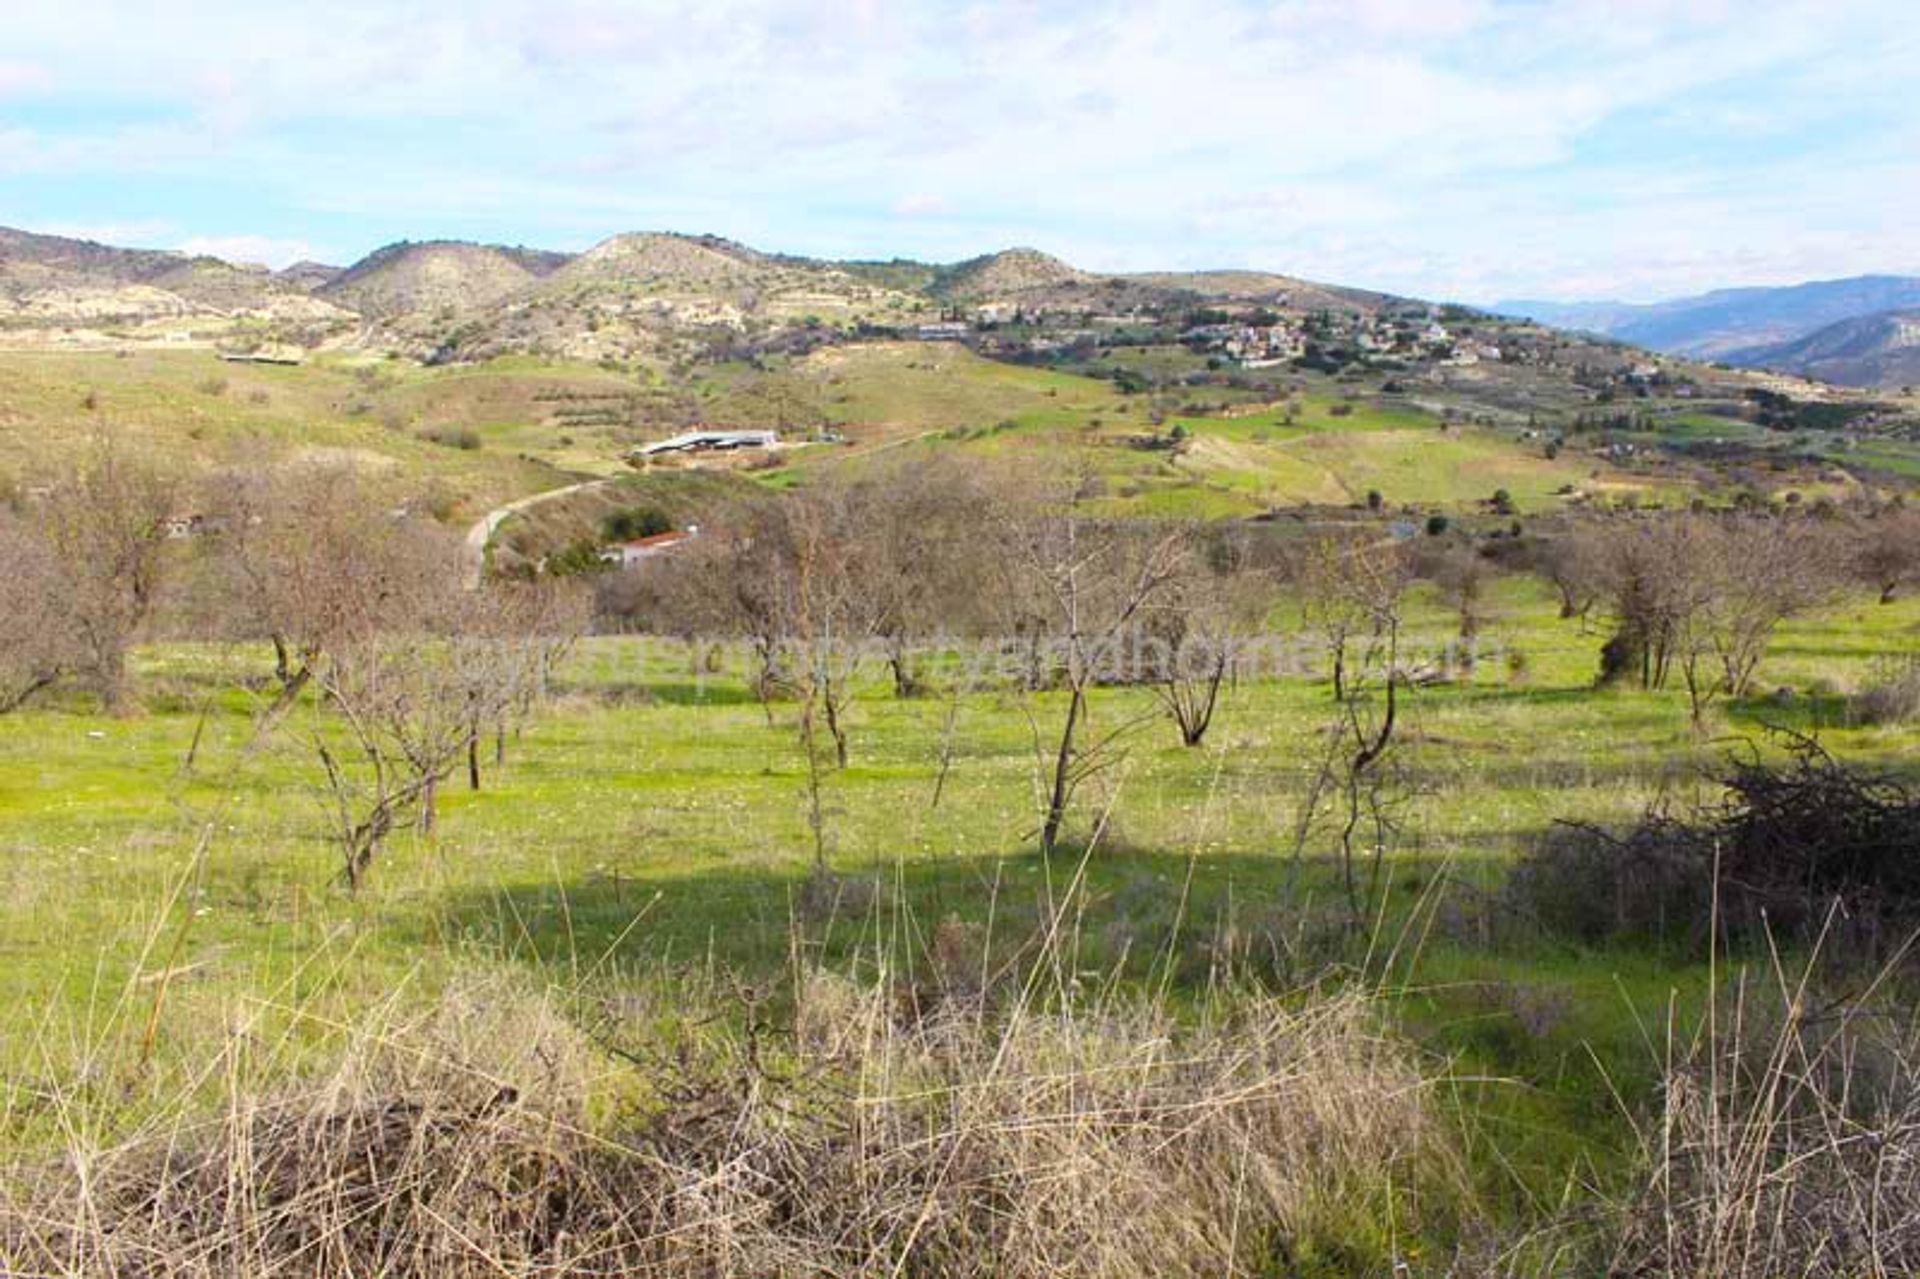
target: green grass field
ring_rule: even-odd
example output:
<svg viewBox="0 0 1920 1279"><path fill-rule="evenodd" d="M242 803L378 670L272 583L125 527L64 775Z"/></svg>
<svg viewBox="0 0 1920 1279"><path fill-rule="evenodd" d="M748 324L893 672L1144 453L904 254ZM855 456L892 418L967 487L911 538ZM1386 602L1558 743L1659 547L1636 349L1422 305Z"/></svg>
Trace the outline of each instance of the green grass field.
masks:
<svg viewBox="0 0 1920 1279"><path fill-rule="evenodd" d="M1033 854L1039 807L1033 728L1060 711L1056 698L995 691L896 702L874 671L854 709L851 766L828 783L828 832L835 871L883 890L829 920L802 908L811 855L802 757L785 707L768 719L735 672L697 673L677 645L600 638L571 658L554 704L517 739L478 793L449 791L437 832L396 836L357 899L344 894L322 816L317 765L290 733L255 742L242 677L262 670L261 651L174 647L145 651L138 668L146 713L109 721L73 704L0 717L0 1006L8 1010L0 1072L18 1080L74 1069L115 1022L155 1020L158 1056L191 1056L207 1031L243 1006L345 1012L375 1000L424 1001L457 971L477 965L526 971L609 998L666 964L778 979L796 926L828 955L883 948L910 967L941 919L988 920L1010 938L1034 927L1074 865ZM1772 721L1813 729L1842 757L1911 768L1913 731L1845 728L1833 688L1863 677L1876 654L1920 651L1920 604L1855 604L1781 633L1762 680L1802 694L1725 706L1704 738L1689 725L1683 694L1591 689L1599 636L1556 616L1542 588L1518 578L1503 583L1485 636L1495 651L1468 680L1419 691L1405 721L1405 801L1369 970L1405 1030L1461 1076L1455 1118L1466 1132L1499 1137L1499 1160L1477 1170L1491 1196L1516 1212L1572 1175L1613 1176L1628 1145L1619 1099L1645 1101L1659 1073L1644 1028L1695 1008L1705 989L1704 958L1553 945L1531 950L1481 944L1470 921L1513 857L1556 819L1627 820L1654 798L1710 799L1702 771ZM1143 690L1098 692L1096 727L1143 717L1122 765L1079 799L1074 829L1093 843L1074 941L1084 966L1203 983L1225 937L1312 937L1342 910L1329 834L1316 834L1296 865L1292 835L1329 710L1324 682L1307 674L1241 682L1203 748L1184 749ZM1417 610L1416 648L1438 649L1451 620L1429 603ZM55 1138L24 1108L9 1119L16 1144ZM951 715L952 765L933 800Z"/></svg>
<svg viewBox="0 0 1920 1279"><path fill-rule="evenodd" d="M1510 431L1443 423L1418 409L1316 391L1298 399L1290 413L1273 406L1242 405L1230 416L1171 415L1156 425L1148 397L1123 395L1109 380L997 363L944 343L879 343L832 348L765 373L723 365L678 383L656 368L621 371L514 356L474 366L434 368L324 356L300 367L223 364L204 351L0 355L0 442L8 457L0 480L32 482L70 464L102 430L190 469L297 456L353 457L429 488L448 519L466 519L506 500L584 478L621 475L633 445L680 428L667 403L724 424L785 425L817 413L845 433L855 453L915 444L1005 458L1073 451L1105 476L1114 513L1204 519L1246 516L1289 504L1355 504L1377 489L1393 507L1469 509L1503 489L1525 515L1562 509L1569 494L1661 496L1680 482L1625 473L1600 458L1570 450L1554 460ZM837 463L849 450L814 446L783 456L790 469ZM1178 426L1187 439L1178 453L1139 447Z"/></svg>
<svg viewBox="0 0 1920 1279"><path fill-rule="evenodd" d="M950 667L935 666L934 695L900 702L879 669L866 671L851 716L851 762L826 782L825 829L839 900L822 906L794 708L749 696L743 653L711 672L672 642L606 637L584 641L560 672L554 698L471 793L456 777L435 830L394 835L357 897L342 888L316 758L297 732L255 733L263 649L159 644L137 655L138 715L103 719L75 694L0 719L0 1141L29 1156L73 1143L73 1115L92 1115L102 1142L165 1106L182 1077L217 1101L218 1083L195 1073L207 1044L243 1022L274 1042L277 1071L372 1008L405 1022L477 972L564 990L577 1010L641 1003L683 986L781 991L797 955L912 974L947 920L978 926L1015 954L1040 932L1076 879L1068 947L1077 972L1197 999L1228 968L1289 992L1328 966L1381 993L1382 1014L1445 1082L1445 1112L1486 1209L1510 1224L1536 1220L1572 1186L1619 1191L1636 1175L1633 1123L1658 1097L1664 1028L1687 1031L1712 990L1706 955L1499 939L1490 919L1506 870L1558 820L1628 821L1654 802L1712 802L1712 769L1774 725L1815 732L1839 757L1912 771L1920 730L1848 726L1842 696L1888 654L1920 654L1920 602L1847 604L1781 629L1750 700L1716 706L1704 731L1690 722L1684 693L1594 689L1601 633L1560 617L1540 582L1506 577L1495 585L1473 674L1411 694L1397 751L1398 835L1383 862L1384 890L1362 937L1350 929L1332 831L1295 838L1333 707L1317 665L1238 681L1203 747L1186 749L1146 690L1096 691L1092 730L1131 726L1123 762L1077 796L1067 854L1038 856L1046 734L1062 700L996 686L955 694ZM1620 471L1572 448L1549 460L1537 441L1317 389L1294 403L1148 421L1148 404L1094 378L992 363L945 344L892 344L830 349L773 375L729 366L688 391L702 403L768 405L800 389L824 405L850 444L807 446L748 476L654 472L509 521L499 539L526 556L593 533L611 510L651 504L688 524L753 480L778 488L886 449L1092 465L1114 513L1212 520L1307 503L1469 511L1502 488L1526 518L1562 507L1566 490L1668 501L1681 481ZM515 360L453 371L321 361L295 369L229 365L181 353L1 357L0 437L16 480L71 462L99 424L198 467L255 457L348 452L441 493L450 519L586 476L621 475L633 425L593 421L593 406L648 392L660 375ZM1457 622L1422 591L1409 631L1415 655L1439 655ZM479 447L433 443L428 434L462 429ZM1139 446L1179 425L1180 450ZM557 419L554 406L583 406L583 425Z"/></svg>
<svg viewBox="0 0 1920 1279"><path fill-rule="evenodd" d="M1548 460L1538 442L1521 441L1512 431L1451 424L1404 404L1350 400L1326 390L1302 396L1292 408L1244 405L1231 416L1172 414L1156 425L1148 398L1125 396L1108 380L986 361L955 345L901 343L842 348L818 353L798 368L822 388L831 412L859 444L902 443L924 437L926 444L999 457L1072 452L1090 461L1107 480L1114 512L1185 518L1232 518L1294 504L1359 504L1375 489L1391 504L1423 508L1468 508L1505 489L1519 510L1532 515L1562 509L1567 494L1583 492L1606 500L1629 493L1657 498L1681 487L1678 482L1631 475L1600 459L1571 450ZM1188 438L1178 453L1138 448L1136 442L1177 428Z"/></svg>
<svg viewBox="0 0 1920 1279"><path fill-rule="evenodd" d="M99 433L193 472L297 456L357 459L375 471L393 472L438 495L447 509L476 513L508 498L563 483L563 474L551 462L502 447L458 448L423 439L423 432L447 420L473 418L466 384L428 370L325 360L298 367L222 363L205 351L145 351L126 355L0 353L0 450L6 477L17 483L50 476L80 457ZM402 411L407 397L423 393L440 395L449 406L434 413Z"/></svg>

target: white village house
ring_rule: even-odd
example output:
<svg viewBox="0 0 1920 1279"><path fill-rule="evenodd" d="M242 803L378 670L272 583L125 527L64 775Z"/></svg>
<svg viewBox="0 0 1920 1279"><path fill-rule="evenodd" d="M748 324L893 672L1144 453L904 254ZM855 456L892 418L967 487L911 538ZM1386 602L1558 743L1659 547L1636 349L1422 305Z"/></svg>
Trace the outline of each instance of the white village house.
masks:
<svg viewBox="0 0 1920 1279"><path fill-rule="evenodd" d="M637 567L649 560L668 553L699 535L698 525L690 525L687 529L671 531L646 537L610 544L600 551L601 560L625 570Z"/></svg>

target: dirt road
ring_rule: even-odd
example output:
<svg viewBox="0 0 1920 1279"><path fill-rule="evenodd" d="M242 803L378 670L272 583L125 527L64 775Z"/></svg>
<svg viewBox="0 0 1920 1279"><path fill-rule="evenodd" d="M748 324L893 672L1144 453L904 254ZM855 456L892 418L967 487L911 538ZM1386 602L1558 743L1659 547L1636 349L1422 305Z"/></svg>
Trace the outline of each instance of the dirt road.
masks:
<svg viewBox="0 0 1920 1279"><path fill-rule="evenodd" d="M572 484L527 496L491 510L470 528L465 539L465 561L463 575L467 589L477 589L485 570L487 548L500 525L508 518L549 501L609 485L615 481L615 476Z"/></svg>

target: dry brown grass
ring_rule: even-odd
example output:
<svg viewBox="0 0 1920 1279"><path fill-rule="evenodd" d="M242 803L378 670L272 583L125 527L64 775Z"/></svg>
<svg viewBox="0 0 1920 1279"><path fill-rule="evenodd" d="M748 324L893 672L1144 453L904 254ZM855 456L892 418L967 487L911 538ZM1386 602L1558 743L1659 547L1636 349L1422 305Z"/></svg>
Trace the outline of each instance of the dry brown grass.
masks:
<svg viewBox="0 0 1920 1279"><path fill-rule="evenodd" d="M1294 1001L1239 995L1178 1019L1151 998L1043 999L1039 970L1022 991L945 1001L934 1014L913 1011L894 984L808 972L778 1018L762 1000L666 1012L666 1003L602 1013L589 1034L558 1010L567 996L529 994L498 980L454 991L428 1020L403 1026L386 1017L341 1034L332 1067L296 1085L260 1083L248 1029L209 1052L207 1091L109 1141L83 1090L64 1097L67 1152L13 1177L0 1207L0 1272L60 1276L554 1275L737 1276L1212 1276L1282 1269L1333 1240L1390 1268L1399 1230L1458 1208L1463 1177L1429 1105L1428 1081L1405 1049L1378 1034L1375 1012L1360 995Z"/></svg>
<svg viewBox="0 0 1920 1279"><path fill-rule="evenodd" d="M1662 1112L1643 1134L1650 1177L1644 1196L1628 1210L1612 1269L1619 1274L1709 1276L1881 1276L1920 1273L1920 1029L1910 1008L1878 991L1827 999L1807 976L1789 978L1778 970L1764 988L1740 979L1732 983L1693 1048L1668 1069Z"/></svg>

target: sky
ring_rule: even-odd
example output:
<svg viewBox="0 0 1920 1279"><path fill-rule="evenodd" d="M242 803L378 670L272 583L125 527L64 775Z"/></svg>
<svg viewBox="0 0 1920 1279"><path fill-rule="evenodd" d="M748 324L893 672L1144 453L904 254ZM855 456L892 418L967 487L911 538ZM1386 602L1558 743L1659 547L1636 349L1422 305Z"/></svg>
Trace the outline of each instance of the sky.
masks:
<svg viewBox="0 0 1920 1279"><path fill-rule="evenodd" d="M1295 0L1281 4L1140 0L967 3L962 0L323 0L66 0L13 6L0 30L0 225L282 265L305 258L344 264L393 239L459 238L577 250L619 231L718 233L767 250L832 257L958 259L1012 245L1036 246L1092 271L1247 267L1446 300L1665 298L1713 287L1920 270L1920 9L1914 0Z"/></svg>

